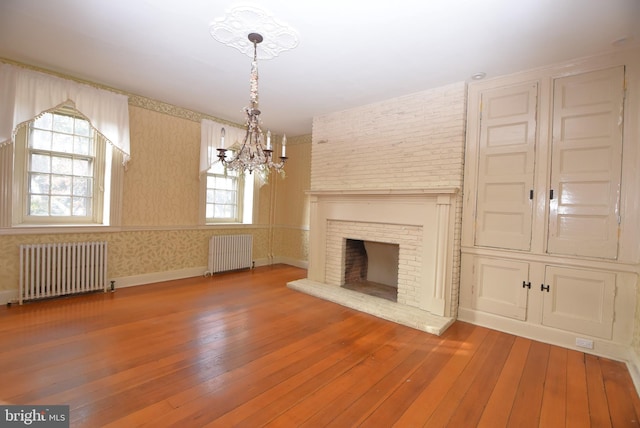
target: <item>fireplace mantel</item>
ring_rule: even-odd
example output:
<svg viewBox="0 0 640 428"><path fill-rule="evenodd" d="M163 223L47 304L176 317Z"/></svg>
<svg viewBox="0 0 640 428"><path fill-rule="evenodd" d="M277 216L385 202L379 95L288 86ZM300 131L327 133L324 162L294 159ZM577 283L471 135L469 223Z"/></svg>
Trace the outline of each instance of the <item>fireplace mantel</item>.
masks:
<svg viewBox="0 0 640 428"><path fill-rule="evenodd" d="M406 294L407 298L397 303L396 313L423 311L431 317L442 317L447 325L450 314L452 273L454 214L458 188L439 188L423 189L373 189L319 190L309 191L311 205L308 277L304 287L291 287L301 289L311 285L315 288L311 294L323 297L319 290L325 287L331 287L331 300L336 301L335 294L341 294L341 275L344 271L344 257L340 258L337 250L347 238L368 239L381 242L400 243L400 266L406 266L405 272L401 274L405 289L399 283L398 292ZM389 319L402 317L389 317L375 312L380 306L375 300L369 305L358 305L357 309ZM411 247L411 251L403 251L403 245L407 248ZM406 260L402 260L403 253L408 255ZM349 306L346 302L339 302Z"/></svg>
<svg viewBox="0 0 640 428"><path fill-rule="evenodd" d="M322 197L339 196L346 197L357 197L380 196L384 197L395 196L410 196L435 195L439 194L446 195L454 195L460 190L455 187L437 187L435 188L418 188L396 189L360 189L338 190L310 190L306 192L309 196Z"/></svg>

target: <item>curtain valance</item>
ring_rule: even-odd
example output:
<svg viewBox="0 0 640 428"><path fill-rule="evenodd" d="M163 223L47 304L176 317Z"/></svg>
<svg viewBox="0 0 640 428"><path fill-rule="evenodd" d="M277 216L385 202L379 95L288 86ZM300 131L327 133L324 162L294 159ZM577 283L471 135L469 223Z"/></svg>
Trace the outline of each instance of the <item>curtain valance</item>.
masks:
<svg viewBox="0 0 640 428"><path fill-rule="evenodd" d="M128 98L127 96L100 89L84 84L0 62L0 147L13 142L18 127L45 112L59 106L68 101L73 101L76 109L88 118L95 129L124 154L124 162L128 161L130 152Z"/></svg>

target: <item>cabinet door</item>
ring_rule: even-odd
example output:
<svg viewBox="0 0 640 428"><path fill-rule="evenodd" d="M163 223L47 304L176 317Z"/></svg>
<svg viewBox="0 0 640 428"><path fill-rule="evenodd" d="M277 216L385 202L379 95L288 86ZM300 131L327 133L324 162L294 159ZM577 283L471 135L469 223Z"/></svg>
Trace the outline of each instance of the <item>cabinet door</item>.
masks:
<svg viewBox="0 0 640 428"><path fill-rule="evenodd" d="M552 327L607 339L611 339L614 314L615 283L616 278L614 273L547 266L545 270L545 280L543 294L543 324Z"/></svg>
<svg viewBox="0 0 640 428"><path fill-rule="evenodd" d="M537 83L485 91L481 95L482 110L481 114L477 188L475 245L508 249L529 250L531 243L532 207L531 193L533 189L534 165L534 153L536 134Z"/></svg>
<svg viewBox="0 0 640 428"><path fill-rule="evenodd" d="M473 308L482 311L520 320L526 320L528 289L523 286L523 282L528 283L529 271L529 263L480 257L476 257L474 262Z"/></svg>
<svg viewBox="0 0 640 428"><path fill-rule="evenodd" d="M622 158L622 115L624 88L624 67L609 69L556 79L554 83L553 127L551 183L548 244L549 253L616 259L618 249L618 211Z"/></svg>

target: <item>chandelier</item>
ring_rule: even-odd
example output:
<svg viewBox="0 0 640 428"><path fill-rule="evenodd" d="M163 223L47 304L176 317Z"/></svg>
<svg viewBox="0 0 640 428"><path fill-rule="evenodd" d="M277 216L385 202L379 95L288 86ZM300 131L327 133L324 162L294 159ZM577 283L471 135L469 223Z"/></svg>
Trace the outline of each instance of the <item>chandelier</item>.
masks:
<svg viewBox="0 0 640 428"><path fill-rule="evenodd" d="M287 159L286 152L286 134L282 140L282 148L279 162L273 162L274 151L271 140L271 132L267 131L266 138L260 126L260 111L258 107L258 80L257 57L257 44L263 41L262 35L255 33L249 33L248 38L253 45L253 60L251 65L250 84L250 105L244 108L246 115L246 133L240 148L231 159L227 159L224 146L225 130L221 129L221 147L217 149L219 160L227 169L243 173L247 170L251 173L256 170L266 175L271 170L284 172L283 168Z"/></svg>

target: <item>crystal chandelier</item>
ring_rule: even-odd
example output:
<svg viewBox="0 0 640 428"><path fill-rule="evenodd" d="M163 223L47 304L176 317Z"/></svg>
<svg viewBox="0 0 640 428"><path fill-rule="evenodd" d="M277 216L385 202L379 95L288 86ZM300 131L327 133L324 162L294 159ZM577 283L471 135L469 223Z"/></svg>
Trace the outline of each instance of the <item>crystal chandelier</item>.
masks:
<svg viewBox="0 0 640 428"><path fill-rule="evenodd" d="M271 141L271 132L267 131L266 138L260 126L258 103L258 80L257 57L257 44L263 42L263 37L257 33L250 33L247 38L253 43L254 53L251 69L250 82L250 106L244 108L247 116L246 121L246 133L240 148L232 159L227 159L224 146L225 130L221 129L221 148L217 148L219 161L228 169L243 173L247 170L251 173L256 170L266 175L271 170L282 171L287 158L286 153L286 134L282 140L282 150L279 162L273 162L273 149Z"/></svg>

